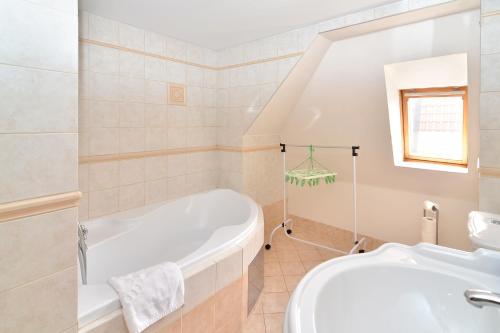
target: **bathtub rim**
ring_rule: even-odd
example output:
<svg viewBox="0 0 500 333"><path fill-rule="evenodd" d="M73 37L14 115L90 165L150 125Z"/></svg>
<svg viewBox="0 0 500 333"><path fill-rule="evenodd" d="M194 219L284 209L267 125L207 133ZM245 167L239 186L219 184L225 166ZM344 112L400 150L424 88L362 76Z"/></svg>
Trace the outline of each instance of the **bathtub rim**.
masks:
<svg viewBox="0 0 500 333"><path fill-rule="evenodd" d="M142 212L147 213L173 201L198 195L203 195L211 192L224 191L231 191L244 199L250 205L251 213L247 221L241 224L245 224L252 220L245 229L235 237L228 240L215 248L214 250L200 258L190 258L198 249L181 259L179 265L183 274L185 281L197 274L225 259L236 251L242 251L243 255L242 262L243 273L248 269L248 265L263 245L264 221L262 207L252 199L246 195L229 189L214 189L167 201L112 214L85 221L83 223L91 223L112 218L125 218L132 214L133 218L140 217ZM81 277L78 264L78 309L77 313L79 329L84 328L114 313L121 313L121 305L117 294L108 283L98 284L90 284L85 286L81 284ZM244 251L249 247L252 255L246 259ZM109 239L107 238L101 241L93 243L93 247ZM85 301L82 309L82 295L87 296ZM118 234L108 238L111 239L118 236L124 232ZM134 228L124 231L129 233ZM202 245L207 243L213 235ZM191 260L184 260L189 257ZM91 297L89 301L89 293Z"/></svg>

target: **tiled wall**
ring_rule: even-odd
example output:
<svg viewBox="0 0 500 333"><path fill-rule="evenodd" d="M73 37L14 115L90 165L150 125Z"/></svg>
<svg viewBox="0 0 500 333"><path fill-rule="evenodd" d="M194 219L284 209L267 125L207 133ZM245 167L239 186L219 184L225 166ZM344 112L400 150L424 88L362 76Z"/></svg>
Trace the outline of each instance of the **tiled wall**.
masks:
<svg viewBox="0 0 500 333"><path fill-rule="evenodd" d="M217 58L220 67L246 63L250 65L225 69L218 72L217 85L217 94L218 132L217 141L218 145L245 146L255 144L279 144L279 133L263 133L255 138L244 134L261 111L263 111L267 103L310 45L318 33L340 28L376 19L446 2L450 0L400 0L381 6L335 18L302 28L219 51ZM221 154L221 171L218 186L232 188L250 195L260 203L264 205L270 204L282 198L282 174L281 157L278 151L266 151L253 153L225 152ZM252 64L264 59L273 59L264 63Z"/></svg>
<svg viewBox="0 0 500 333"><path fill-rule="evenodd" d="M489 212L500 213L500 100L500 1L496 0L483 0L481 5L481 85L480 108L480 166L482 171L480 181L480 209Z"/></svg>
<svg viewBox="0 0 500 333"><path fill-rule="evenodd" d="M100 42L98 45L80 42L80 156L89 156L147 151L163 149L214 145L236 147L279 143L279 133L264 133L256 137L248 137L245 133L287 76L318 33L448 1L444 0L401 0L386 5L335 18L306 27L215 52L87 13L80 14L80 38ZM80 183L84 193L80 215L82 219L90 218L215 187L231 188L249 194L264 206L282 198L280 152L268 150L255 152L223 151L202 153L194 156L183 155L101 163L81 164ZM166 86L168 82L186 83L188 93L188 107L166 106ZM169 57L171 60L148 56L144 53ZM201 65L197 66L173 61L171 58ZM130 52L122 48L132 49L139 52ZM102 42L116 47L103 46Z"/></svg>
<svg viewBox="0 0 500 333"><path fill-rule="evenodd" d="M6 0L0 2L0 32L2 43L0 50L0 204L77 191L77 144L78 140L77 125L78 83L77 32L78 26L77 1L40 1ZM76 332L77 316L76 275L76 237L77 207L0 223L0 332Z"/></svg>
<svg viewBox="0 0 500 333"><path fill-rule="evenodd" d="M108 44L97 45L80 41L80 98L79 109L80 157L148 152L176 148L211 146L216 145L216 72L208 67L215 65L216 59L215 52L87 13L80 13L80 38ZM199 152L195 153L138 158L80 165L80 187L83 193L80 215L81 219L91 218L185 195L214 188L217 181L217 152ZM167 83L185 84L187 88L187 106L167 105ZM145 55L145 53L174 58L180 61L174 61ZM183 60L205 66L186 65Z"/></svg>

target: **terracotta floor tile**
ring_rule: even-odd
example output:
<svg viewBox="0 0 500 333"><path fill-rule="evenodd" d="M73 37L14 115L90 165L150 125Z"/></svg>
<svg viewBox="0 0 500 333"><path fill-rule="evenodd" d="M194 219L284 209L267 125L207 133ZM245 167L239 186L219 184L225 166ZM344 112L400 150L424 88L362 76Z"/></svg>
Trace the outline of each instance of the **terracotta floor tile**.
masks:
<svg viewBox="0 0 500 333"><path fill-rule="evenodd" d="M285 275L284 278L287 289L290 293L292 292L303 277L305 275Z"/></svg>
<svg viewBox="0 0 500 333"><path fill-rule="evenodd" d="M317 260L315 261L303 261L302 263L304 268L307 272L314 268L315 267L325 261L320 260Z"/></svg>
<svg viewBox="0 0 500 333"><path fill-rule="evenodd" d="M301 261L305 261L324 260L318 250L314 249L309 249L311 250L299 250L298 253L299 256Z"/></svg>
<svg viewBox="0 0 500 333"><path fill-rule="evenodd" d="M297 262L280 262L281 268L283 275L297 275L304 274L305 270L301 262L299 261Z"/></svg>
<svg viewBox="0 0 500 333"><path fill-rule="evenodd" d="M288 292L283 292L279 293L264 293L262 303L263 314L276 313L281 313L285 312L286 307L288 303L289 297Z"/></svg>
<svg viewBox="0 0 500 333"><path fill-rule="evenodd" d="M281 267L280 266L279 262L272 262L270 263L265 263L264 266L264 276L271 276L282 275Z"/></svg>
<svg viewBox="0 0 500 333"><path fill-rule="evenodd" d="M264 316L264 320L266 329L266 333L282 333L283 331L283 326L284 314L279 313L281 314L265 314Z"/></svg>
<svg viewBox="0 0 500 333"><path fill-rule="evenodd" d="M265 333L265 329L264 316L263 314L251 314L248 318L242 329L242 333Z"/></svg>
<svg viewBox="0 0 500 333"><path fill-rule="evenodd" d="M283 292L287 291L287 287L286 287L284 278L280 275L281 276L268 276L264 278L264 287L263 291L266 292Z"/></svg>
<svg viewBox="0 0 500 333"><path fill-rule="evenodd" d="M262 292L255 304L251 311L251 314L262 314L262 306L263 292Z"/></svg>
<svg viewBox="0 0 500 333"><path fill-rule="evenodd" d="M282 251L284 250L278 250L277 254L279 262L299 262L300 260L299 256L296 250L294 249L292 250L288 250Z"/></svg>
<svg viewBox="0 0 500 333"><path fill-rule="evenodd" d="M270 250L265 250L264 255L264 262L267 263L274 262L278 262L278 259L276 251Z"/></svg>

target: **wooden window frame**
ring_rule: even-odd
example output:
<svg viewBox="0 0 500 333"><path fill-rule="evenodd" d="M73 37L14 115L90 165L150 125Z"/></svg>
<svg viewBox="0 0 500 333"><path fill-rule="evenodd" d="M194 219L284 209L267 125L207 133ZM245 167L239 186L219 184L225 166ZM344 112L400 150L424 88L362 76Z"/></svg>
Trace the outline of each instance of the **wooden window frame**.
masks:
<svg viewBox="0 0 500 333"><path fill-rule="evenodd" d="M468 163L468 94L466 86L462 86L458 87L446 87L426 88L408 89L400 90L401 114L401 122L403 146L403 151L404 161L409 162L417 162L434 163L444 165L467 167ZM462 137L463 145L462 160L455 160L417 156L412 156L409 149L408 118L408 99L411 98L446 97L457 96L457 92L463 97L463 133Z"/></svg>

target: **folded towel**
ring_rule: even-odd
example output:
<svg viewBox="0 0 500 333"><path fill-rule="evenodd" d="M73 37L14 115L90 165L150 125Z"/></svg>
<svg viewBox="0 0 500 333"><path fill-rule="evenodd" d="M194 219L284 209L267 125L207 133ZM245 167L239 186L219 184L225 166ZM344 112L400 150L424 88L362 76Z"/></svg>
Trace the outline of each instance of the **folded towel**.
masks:
<svg viewBox="0 0 500 333"><path fill-rule="evenodd" d="M123 310L123 314L128 328L131 333L139 333L154 323L182 306L184 302L184 281L182 273L178 265L174 263L169 262L151 267L123 276L110 278L109 282L119 295Z"/></svg>

